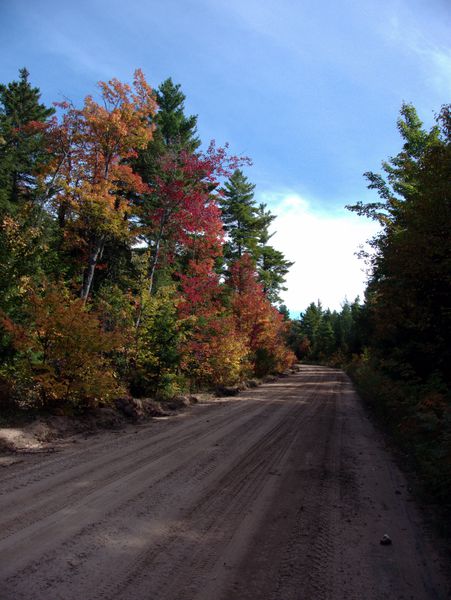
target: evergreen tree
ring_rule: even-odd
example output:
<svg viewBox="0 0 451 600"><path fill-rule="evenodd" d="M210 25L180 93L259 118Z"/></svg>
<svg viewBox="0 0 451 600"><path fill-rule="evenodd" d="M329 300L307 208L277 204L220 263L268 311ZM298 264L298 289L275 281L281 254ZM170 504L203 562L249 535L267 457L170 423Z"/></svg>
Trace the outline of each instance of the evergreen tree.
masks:
<svg viewBox="0 0 451 600"><path fill-rule="evenodd" d="M285 260L283 253L275 249L268 243L273 234L269 234L269 226L276 217L267 209L265 204L257 205L254 199L254 186L241 171L237 169L225 185L223 191L223 195L220 201L227 238L224 248L224 256L227 264L242 257L244 253L249 254L255 262L259 280L267 297L273 304L280 301L280 291L284 290L285 277L293 263Z"/></svg>
<svg viewBox="0 0 451 600"><path fill-rule="evenodd" d="M450 347L450 265L451 249L450 245L451 211L449 192L451 165L451 129L450 106L444 106L438 118L438 125L425 132L413 106L404 105L397 125L405 143L400 153L382 164L386 179L379 175L367 174L371 187L377 189L380 199L378 203L360 204L349 207L353 211L380 221L383 230L372 242L375 252L372 261L372 273L367 293L368 320L371 327L371 345L387 369L396 376L428 378L434 373L449 379Z"/></svg>
<svg viewBox="0 0 451 600"><path fill-rule="evenodd" d="M320 300L316 304L312 302L301 316L300 321L303 334L309 339L312 350L316 349L319 326L323 316L323 310Z"/></svg>
<svg viewBox="0 0 451 600"><path fill-rule="evenodd" d="M394 157L382 162L382 168L385 174L385 180L382 175L370 171L363 174L368 182L368 188L376 190L381 201L365 203L361 202L345 207L360 215L368 217L379 222L387 231L403 227L403 208L406 202L413 201L418 191L419 183L418 179L421 168L421 160L429 148L440 142L440 130L438 126L433 127L429 132L425 131L414 107L409 104L403 104L397 122L397 126L404 142L402 150ZM375 248L381 239L374 239Z"/></svg>
<svg viewBox="0 0 451 600"><path fill-rule="evenodd" d="M337 348L336 339L332 323L332 314L328 309L322 316L319 322L315 337L314 352L317 358L327 361L332 355Z"/></svg>
<svg viewBox="0 0 451 600"><path fill-rule="evenodd" d="M291 321L291 328L288 338L289 345L293 351L297 353L298 358L341 366L351 359L352 354L360 352L363 346L363 337L364 333L363 320L364 312L358 298L351 304L346 300L343 305L341 311L324 310L320 302L310 304L305 311L300 315L300 319Z"/></svg>
<svg viewBox="0 0 451 600"><path fill-rule="evenodd" d="M197 136L197 115L186 116L184 104L186 97L181 90L180 84L174 84L171 78L167 78L159 87L156 93L156 98L159 109L155 118L156 130L153 143L156 146L163 144L165 148L176 148L194 152L200 145L200 140Z"/></svg>
<svg viewBox="0 0 451 600"><path fill-rule="evenodd" d="M343 303L341 313L336 312L332 313L337 344L340 350L344 353L348 353L351 345L351 339L353 327L353 316L351 306L347 300Z"/></svg>
<svg viewBox="0 0 451 600"><path fill-rule="evenodd" d="M54 113L54 108L48 108L40 102L40 91L29 83L29 73L24 67L20 72L19 81L14 81L6 85L0 85L0 308L12 314L18 311L25 291L31 282L39 280L55 268L55 257L52 250L53 220L38 200L38 186L36 177L51 157L46 149L44 136L48 121Z"/></svg>
<svg viewBox="0 0 451 600"><path fill-rule="evenodd" d="M279 312L283 315L285 321L289 321L290 319L290 315L288 307L284 304L281 304L278 308Z"/></svg>
<svg viewBox="0 0 451 600"><path fill-rule="evenodd" d="M155 97L158 107L156 115L152 118L155 128L153 137L146 149L139 152L135 165L137 171L146 183L152 186L157 176L161 175L161 163L164 156L168 154L175 156L182 151L193 152L202 144L197 136L197 115L186 116L184 104L186 97L181 90L180 84L174 84L171 78L167 78L158 88L155 92Z"/></svg>
<svg viewBox="0 0 451 600"><path fill-rule="evenodd" d="M443 106L437 118L437 125L429 131L425 130L413 106L403 105L398 123L403 142L402 149L397 155L382 163L383 175L368 173L369 187L378 191L379 201L349 207L359 214L378 220L382 231L372 242L374 252L371 262L372 270L366 294L366 308L357 310L357 341L362 349L362 334L365 342L365 352L360 361L354 360L352 373L362 392L402 444L405 453L411 457L424 484L423 491L448 508L451 495L451 464L450 460L451 422L450 418L451 350L451 202L450 198L451 150L451 105Z"/></svg>
<svg viewBox="0 0 451 600"><path fill-rule="evenodd" d="M255 259L257 252L257 246L261 224L258 217L254 196L255 185L250 183L241 170L237 169L225 184L220 201L220 205L227 239L224 248L224 256L227 261L233 261L242 257L245 252Z"/></svg>
<svg viewBox="0 0 451 600"><path fill-rule="evenodd" d="M285 277L294 263L286 260L282 252L269 245L262 245L258 251L257 268L260 281L269 300L273 303L280 301L280 292L287 289L284 285Z"/></svg>
<svg viewBox="0 0 451 600"><path fill-rule="evenodd" d="M22 69L19 81L0 87L0 359L0 386L10 399L27 406L68 404L85 407L108 401L128 391L170 397L193 386L237 383L252 372L260 375L289 368L295 356L284 346L289 325L288 309L272 307L256 273L256 263L269 238L267 231L274 216L254 204L252 184L237 210L249 201L250 219L238 242L237 258L226 285L215 267L222 254L223 228L216 190L222 181L248 162L212 144L202 152L196 130L197 116L184 116L184 94L169 78L154 93L139 70L134 73L133 87L115 79L101 83L101 104L89 95L81 108L63 101L59 118L51 118L54 111L39 102L39 91L29 85L27 72Z"/></svg>
<svg viewBox="0 0 451 600"><path fill-rule="evenodd" d="M286 260L282 252L276 249L268 243L274 233L269 234L269 227L276 217L268 210L266 210L266 204L260 204L257 210L259 235L256 255L257 259L257 270L259 275L259 279L268 298L273 304L281 301L280 292L287 289L284 285L286 276L289 270L294 263Z"/></svg>
<svg viewBox="0 0 451 600"><path fill-rule="evenodd" d="M29 74L24 67L20 72L19 81L14 81L6 85L0 85L0 213L13 213L17 211L21 202L32 200L35 194L36 182L35 177L39 169L49 158L44 146L43 134L46 124L55 111L40 102L40 92L38 88L32 87L28 80Z"/></svg>

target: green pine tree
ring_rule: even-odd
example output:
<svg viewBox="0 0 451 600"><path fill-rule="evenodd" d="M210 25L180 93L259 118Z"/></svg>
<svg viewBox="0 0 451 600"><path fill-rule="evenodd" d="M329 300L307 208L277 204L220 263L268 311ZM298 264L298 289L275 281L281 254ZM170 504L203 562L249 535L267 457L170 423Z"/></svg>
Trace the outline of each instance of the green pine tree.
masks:
<svg viewBox="0 0 451 600"><path fill-rule="evenodd" d="M220 202L227 239L224 248L224 257L228 263L242 257L243 253L247 253L255 259L257 252L260 224L254 197L255 185L250 183L241 170L237 169L225 184Z"/></svg>
<svg viewBox="0 0 451 600"><path fill-rule="evenodd" d="M382 231L372 242L374 250L371 276L367 292L367 309L371 348L391 375L426 380L433 375L449 380L450 342L450 247L451 205L449 195L451 164L451 111L449 105L443 107L437 119L437 124L429 131L425 130L412 105L403 105L397 125L404 142L400 153L381 164L386 177L372 173L366 174L370 182L369 187L377 190L380 201L366 204L360 203L349 208L359 214L378 220L382 226Z"/></svg>
<svg viewBox="0 0 451 600"><path fill-rule="evenodd" d="M46 123L55 112L53 108L48 108L40 102L40 92L38 88L32 87L28 79L29 75L28 71L23 67L20 71L19 81L14 81L6 85L0 85L0 214L13 213L17 211L21 203L33 200L36 190L36 182L35 177L38 171L49 158L45 149L42 128L38 125Z"/></svg>
<svg viewBox="0 0 451 600"><path fill-rule="evenodd" d="M250 183L241 170L236 170L224 187L223 194L220 204L223 214L227 238L224 248L224 255L226 266L246 253L254 259L259 279L263 286L266 295L272 303L280 302L280 292L286 289L284 285L285 277L293 263L285 260L283 253L277 250L268 243L273 234L269 234L269 228L275 217L267 208L265 204L257 205L254 198L255 185Z"/></svg>
<svg viewBox="0 0 451 600"><path fill-rule="evenodd" d="M32 282L37 282L57 268L55 255L52 247L54 238L54 223L52 218L39 201L36 176L50 158L45 148L44 135L45 124L54 113L54 108L48 108L40 102L40 91L29 83L29 73L24 67L20 72L19 81L14 81L6 85L0 85L0 309L11 315L19 311L25 291Z"/></svg>
<svg viewBox="0 0 451 600"><path fill-rule="evenodd" d="M152 139L145 150L140 151L134 166L145 182L151 185L160 173L159 165L162 158L167 152L176 155L181 151L193 152L200 146L201 142L197 135L197 115L186 116L184 104L186 97L181 90L180 84L174 84L171 78L167 78L159 87L154 94L159 107L154 119L155 131Z"/></svg>

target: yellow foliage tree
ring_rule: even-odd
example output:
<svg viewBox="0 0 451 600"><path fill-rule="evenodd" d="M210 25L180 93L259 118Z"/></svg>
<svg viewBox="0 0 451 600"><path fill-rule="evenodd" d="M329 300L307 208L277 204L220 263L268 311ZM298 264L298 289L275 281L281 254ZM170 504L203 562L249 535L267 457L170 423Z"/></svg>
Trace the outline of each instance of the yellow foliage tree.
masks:
<svg viewBox="0 0 451 600"><path fill-rule="evenodd" d="M18 365L20 373L29 375L37 389L41 404L46 406L62 403L94 405L101 401L106 401L123 392L119 384L108 354L121 347L123 341L120 335L113 331L104 331L98 315L85 307L82 299L74 298L61 284L47 285L41 294L34 290L29 293L26 309L27 321L26 325L19 325L4 317L2 321L3 326L10 335L14 345L19 352Z"/></svg>

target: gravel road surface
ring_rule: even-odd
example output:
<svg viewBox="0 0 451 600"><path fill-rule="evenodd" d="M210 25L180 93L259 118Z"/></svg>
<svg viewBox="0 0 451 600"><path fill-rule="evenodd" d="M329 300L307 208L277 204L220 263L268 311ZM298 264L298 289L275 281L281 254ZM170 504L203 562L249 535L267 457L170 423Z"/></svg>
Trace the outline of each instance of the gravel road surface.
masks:
<svg viewBox="0 0 451 600"><path fill-rule="evenodd" d="M61 446L53 454L23 455L22 462L0 469L0 600L351 600L445 600L451 597L447 584L445 560L436 549L408 491L408 484L368 419L347 377L339 370L305 365L300 373L243 393L239 397L195 406L182 415L117 432L110 432ZM383 534L389 534L392 545L380 545Z"/></svg>

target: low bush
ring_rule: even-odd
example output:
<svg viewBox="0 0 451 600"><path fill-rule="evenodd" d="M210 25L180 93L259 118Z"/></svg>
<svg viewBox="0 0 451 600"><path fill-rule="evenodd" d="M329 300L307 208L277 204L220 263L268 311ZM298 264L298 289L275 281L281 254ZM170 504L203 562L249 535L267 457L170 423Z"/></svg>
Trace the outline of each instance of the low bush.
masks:
<svg viewBox="0 0 451 600"><path fill-rule="evenodd" d="M395 441L410 458L421 483L421 487L424 497L443 506L447 514L451 517L451 394L436 376L425 382L410 382L384 372L376 362L365 357L354 357L347 370L354 382L361 397L390 433Z"/></svg>
<svg viewBox="0 0 451 600"><path fill-rule="evenodd" d="M33 290L28 295L24 310L24 321L17 324L4 316L1 323L16 350L14 358L3 370L3 377L10 383L10 393L17 404L32 407L52 407L59 404L70 404L81 407L109 401L123 391L116 375L109 355L122 346L123 340L115 331L105 331L97 313L86 308L82 300L73 297L64 286L53 284L40 291Z"/></svg>

